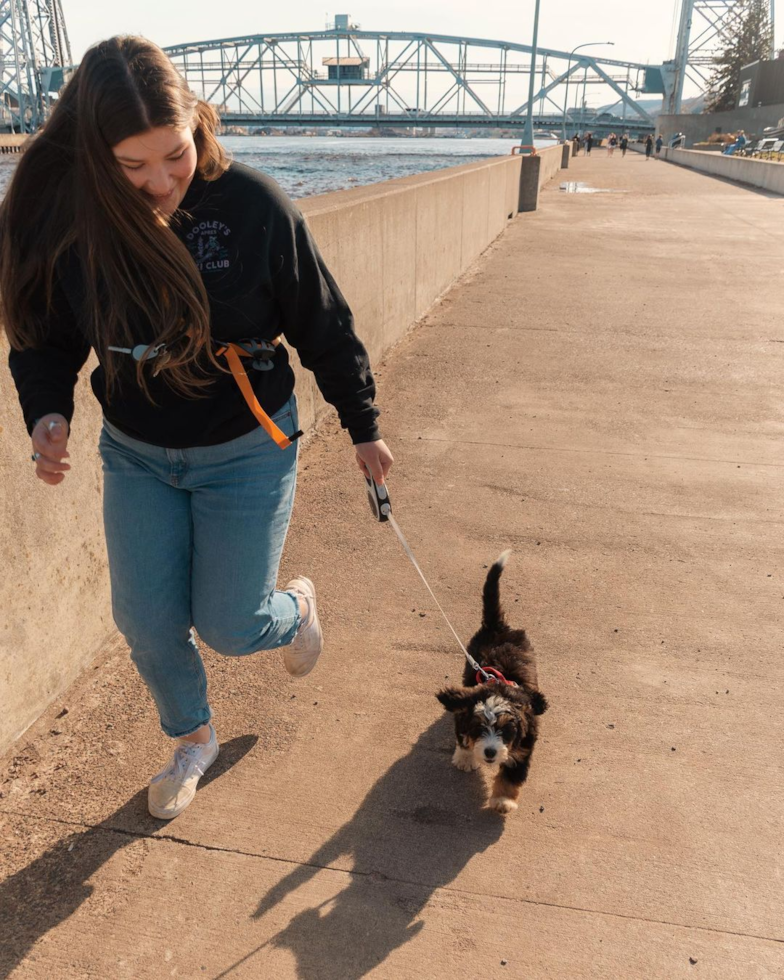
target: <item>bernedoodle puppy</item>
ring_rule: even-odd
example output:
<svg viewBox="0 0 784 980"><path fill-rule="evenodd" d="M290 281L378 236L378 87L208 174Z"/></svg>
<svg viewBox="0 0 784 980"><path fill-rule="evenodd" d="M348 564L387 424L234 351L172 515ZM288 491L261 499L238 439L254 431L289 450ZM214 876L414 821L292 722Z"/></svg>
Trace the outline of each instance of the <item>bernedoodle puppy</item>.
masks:
<svg viewBox="0 0 784 980"><path fill-rule="evenodd" d="M500 602L499 581L510 552L506 550L491 567L484 584L482 625L467 647L470 654L482 667L502 675L489 683L466 662L462 688L455 687L443 689L437 696L444 707L455 715L456 746L452 761L457 768L467 772L483 766L499 766L488 805L504 815L517 808L521 787L527 777L531 756L538 734L538 717L548 708L547 701L538 689L536 669L531 646L525 631L508 627Z"/></svg>

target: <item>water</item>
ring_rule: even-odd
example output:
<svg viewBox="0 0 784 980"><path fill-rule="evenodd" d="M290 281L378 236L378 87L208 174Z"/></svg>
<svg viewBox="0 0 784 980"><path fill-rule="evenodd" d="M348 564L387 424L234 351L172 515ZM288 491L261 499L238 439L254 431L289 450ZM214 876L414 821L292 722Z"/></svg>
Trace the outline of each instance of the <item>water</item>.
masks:
<svg viewBox="0 0 784 980"><path fill-rule="evenodd" d="M560 184L560 190L570 193L584 193L588 194L599 193L626 193L625 191L606 188L595 188L582 182L569 181Z"/></svg>
<svg viewBox="0 0 784 980"><path fill-rule="evenodd" d="M237 161L265 172L277 180L293 199L335 191L482 160L489 157L509 155L519 139L419 138L285 137L235 137L222 137L223 143ZM550 142L539 142L540 147Z"/></svg>
<svg viewBox="0 0 784 980"><path fill-rule="evenodd" d="M237 161L269 174L295 199L359 186L509 154L520 139L420 138L391 137L387 138L321 137L286 136L282 137L226 136L221 140ZM0 156L0 197L4 191L16 163L13 155ZM551 141L536 141L539 147L552 145Z"/></svg>

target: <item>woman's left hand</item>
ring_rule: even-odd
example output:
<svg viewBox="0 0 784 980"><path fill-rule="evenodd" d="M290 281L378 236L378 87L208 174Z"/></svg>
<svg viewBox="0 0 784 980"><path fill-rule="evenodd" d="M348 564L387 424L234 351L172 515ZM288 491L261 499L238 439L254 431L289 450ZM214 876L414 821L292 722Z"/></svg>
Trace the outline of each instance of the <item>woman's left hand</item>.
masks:
<svg viewBox="0 0 784 980"><path fill-rule="evenodd" d="M378 485L383 484L393 462L393 456L383 440L361 443L355 445L357 463L365 476L371 476Z"/></svg>

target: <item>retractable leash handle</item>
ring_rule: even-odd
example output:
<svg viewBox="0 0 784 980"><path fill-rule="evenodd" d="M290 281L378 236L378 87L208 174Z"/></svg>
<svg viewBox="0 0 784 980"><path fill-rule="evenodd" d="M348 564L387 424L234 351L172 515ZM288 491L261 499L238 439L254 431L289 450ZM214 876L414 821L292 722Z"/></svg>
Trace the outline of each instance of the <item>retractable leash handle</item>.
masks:
<svg viewBox="0 0 784 980"><path fill-rule="evenodd" d="M377 521L382 522L388 522L391 511L391 503L386 485L385 484L379 485L371 477L365 477L367 488L368 499L372 513Z"/></svg>

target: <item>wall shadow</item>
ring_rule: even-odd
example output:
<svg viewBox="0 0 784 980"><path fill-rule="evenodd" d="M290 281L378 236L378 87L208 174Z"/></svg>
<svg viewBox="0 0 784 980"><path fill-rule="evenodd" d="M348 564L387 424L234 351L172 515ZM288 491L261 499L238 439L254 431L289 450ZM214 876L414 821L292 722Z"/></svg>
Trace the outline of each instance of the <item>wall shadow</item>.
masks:
<svg viewBox="0 0 784 980"><path fill-rule="evenodd" d="M97 870L127 845L140 837L152 836L168 823L151 817L146 806L147 790L146 786L101 823L63 838L30 864L0 883L0 978L6 978L24 958L36 941L75 912L94 890L89 880ZM244 735L222 744L219 757L200 782L200 789L229 770L251 750L258 740L256 735Z"/></svg>
<svg viewBox="0 0 784 980"><path fill-rule="evenodd" d="M286 948L295 955L300 980L353 980L363 977L426 926L418 917L436 890L452 882L473 857L500 840L505 820L495 812L483 808L484 788L478 775L459 772L450 763L454 741L452 716L443 716L422 734L409 753L393 765L374 785L350 821L308 859L277 884L261 900L253 917L260 919L312 879L326 866L352 867L347 887L332 899L297 913L282 931L214 978L225 978L265 947Z"/></svg>

